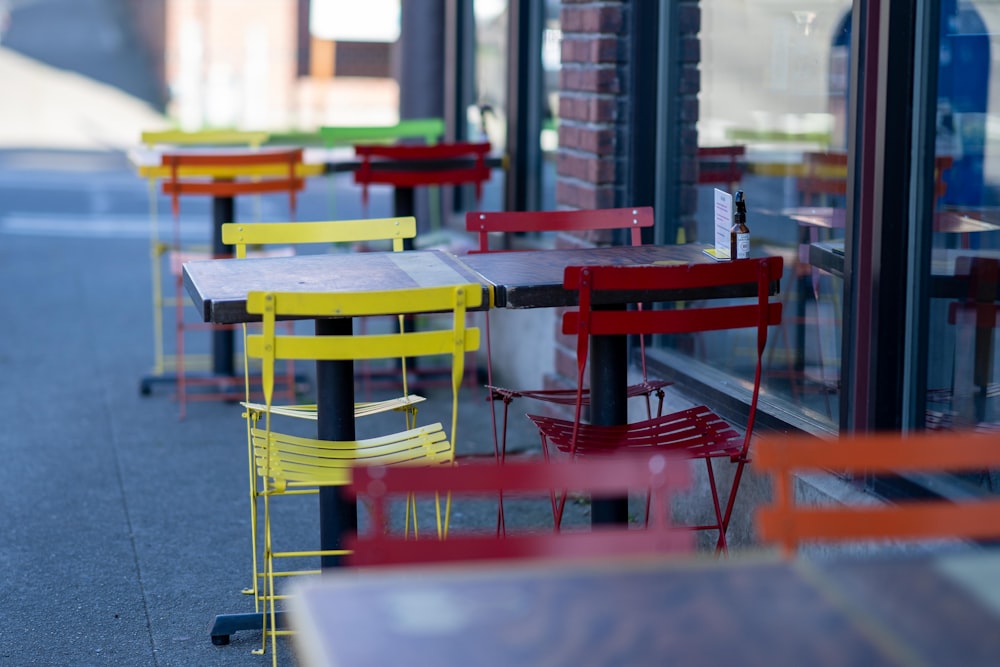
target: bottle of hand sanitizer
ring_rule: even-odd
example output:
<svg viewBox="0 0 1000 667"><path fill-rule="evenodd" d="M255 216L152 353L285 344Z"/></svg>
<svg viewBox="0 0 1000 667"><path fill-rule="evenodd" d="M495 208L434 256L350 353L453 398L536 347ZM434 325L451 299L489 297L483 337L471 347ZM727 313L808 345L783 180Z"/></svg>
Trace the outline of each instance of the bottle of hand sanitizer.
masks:
<svg viewBox="0 0 1000 667"><path fill-rule="evenodd" d="M750 246L750 231L746 224L746 205L744 196L744 192L741 190L736 192L734 199L735 204L734 223L731 229L730 256L731 259L744 259L749 258Z"/></svg>

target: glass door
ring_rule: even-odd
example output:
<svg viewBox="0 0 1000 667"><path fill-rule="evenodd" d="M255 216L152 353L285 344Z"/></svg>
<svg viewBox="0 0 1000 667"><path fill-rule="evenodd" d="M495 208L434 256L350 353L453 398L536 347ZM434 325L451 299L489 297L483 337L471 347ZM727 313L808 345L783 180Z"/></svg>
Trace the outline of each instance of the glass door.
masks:
<svg viewBox="0 0 1000 667"><path fill-rule="evenodd" d="M928 285L927 312L926 397L923 417L928 429L962 428L997 429L1000 425L1000 389L996 351L998 287L1000 280L1000 200L997 187L1000 182L1000 81L990 62L1000 40L1000 7L994 2L941 0L941 12L934 142L933 213L920 219L932 221L930 266L924 268Z"/></svg>

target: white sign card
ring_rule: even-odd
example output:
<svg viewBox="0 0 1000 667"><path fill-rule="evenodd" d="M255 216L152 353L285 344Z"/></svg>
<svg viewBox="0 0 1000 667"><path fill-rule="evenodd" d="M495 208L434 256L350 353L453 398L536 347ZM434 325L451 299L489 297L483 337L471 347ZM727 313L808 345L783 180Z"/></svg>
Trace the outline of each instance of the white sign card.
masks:
<svg viewBox="0 0 1000 667"><path fill-rule="evenodd" d="M733 198L731 194L717 188L714 191L714 248L703 250L706 254L717 260L730 260L730 238L733 216Z"/></svg>

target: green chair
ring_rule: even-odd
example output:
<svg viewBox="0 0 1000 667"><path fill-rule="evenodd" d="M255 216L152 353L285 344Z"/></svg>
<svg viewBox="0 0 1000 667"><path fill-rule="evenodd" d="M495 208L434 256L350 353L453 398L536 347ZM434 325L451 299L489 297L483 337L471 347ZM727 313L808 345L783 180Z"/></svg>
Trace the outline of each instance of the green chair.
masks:
<svg viewBox="0 0 1000 667"><path fill-rule="evenodd" d="M320 137L325 147L351 146L358 143L377 143L382 142L391 143L406 139L422 139L427 146L441 141L445 128L443 118L421 118L419 119L404 119L393 125L373 126L324 126L319 128Z"/></svg>
<svg viewBox="0 0 1000 667"><path fill-rule="evenodd" d="M420 118L416 119L404 119L392 125L354 126L324 126L319 128L319 135L325 148L330 149L341 147L350 147L357 144L389 144L412 140L427 145L433 145L442 141L445 130L444 120L440 118ZM429 190L429 200L430 216L435 228L441 219L440 190L436 188ZM334 189L331 187L330 211L331 217L335 217Z"/></svg>

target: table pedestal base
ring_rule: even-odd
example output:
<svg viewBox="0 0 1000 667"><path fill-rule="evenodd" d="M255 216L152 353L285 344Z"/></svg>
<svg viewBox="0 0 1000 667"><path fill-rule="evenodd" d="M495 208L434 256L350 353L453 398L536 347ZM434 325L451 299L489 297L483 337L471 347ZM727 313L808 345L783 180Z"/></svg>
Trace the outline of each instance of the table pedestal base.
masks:
<svg viewBox="0 0 1000 667"><path fill-rule="evenodd" d="M238 631L255 630L262 630L264 622L264 613L243 613L239 614L223 614L216 617L211 629L211 640L214 645L220 646L229 644L231 634ZM279 630L289 627L286 612L282 611L276 611L276 625Z"/></svg>

